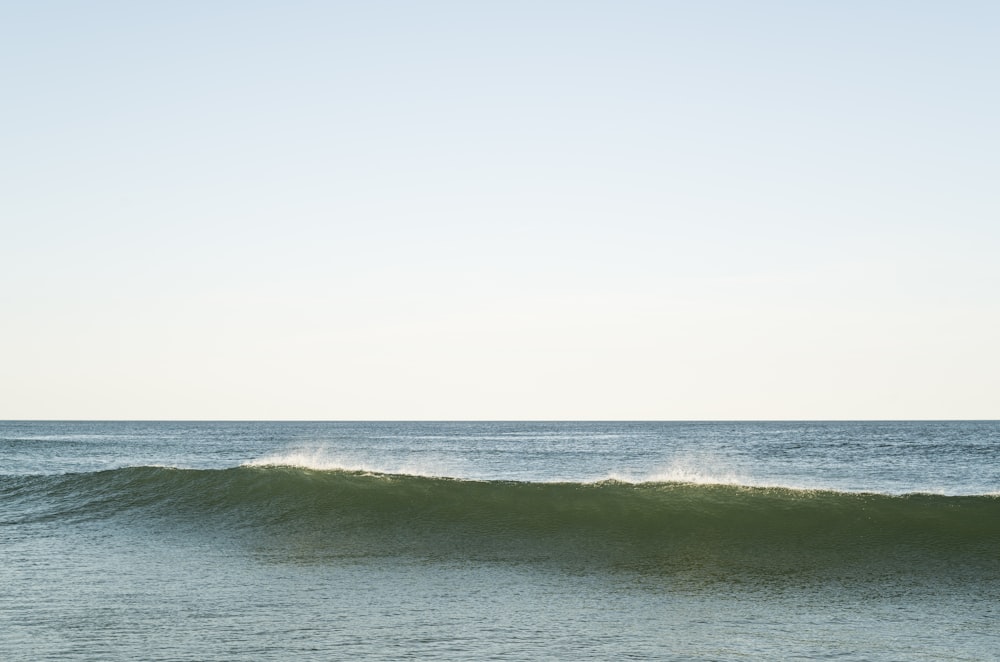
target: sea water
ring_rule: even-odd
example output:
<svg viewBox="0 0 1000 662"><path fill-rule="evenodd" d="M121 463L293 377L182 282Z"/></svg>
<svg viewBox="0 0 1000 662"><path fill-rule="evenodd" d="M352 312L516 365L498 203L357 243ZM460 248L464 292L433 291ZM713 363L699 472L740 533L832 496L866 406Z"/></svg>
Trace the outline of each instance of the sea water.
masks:
<svg viewBox="0 0 1000 662"><path fill-rule="evenodd" d="M2 422L0 426L0 660L127 660L450 659L544 660L617 659L704 660L753 659L1000 660L1000 422L409 423L165 422Z"/></svg>

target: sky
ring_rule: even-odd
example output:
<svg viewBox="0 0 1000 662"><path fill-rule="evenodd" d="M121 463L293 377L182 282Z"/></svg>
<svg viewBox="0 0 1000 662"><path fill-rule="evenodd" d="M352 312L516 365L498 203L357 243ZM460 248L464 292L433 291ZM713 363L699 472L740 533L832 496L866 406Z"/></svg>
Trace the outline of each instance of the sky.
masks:
<svg viewBox="0 0 1000 662"><path fill-rule="evenodd" d="M306 419L310 420L613 419L1000 419L1000 3L967 1L744 1L262 2L0 2L0 419Z"/></svg>

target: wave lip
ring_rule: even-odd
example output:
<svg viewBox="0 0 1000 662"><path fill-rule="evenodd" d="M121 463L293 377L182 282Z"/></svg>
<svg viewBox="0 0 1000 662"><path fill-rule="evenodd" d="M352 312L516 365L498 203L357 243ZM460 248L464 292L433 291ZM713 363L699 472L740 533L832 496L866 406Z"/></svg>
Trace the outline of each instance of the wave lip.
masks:
<svg viewBox="0 0 1000 662"><path fill-rule="evenodd" d="M435 478L448 477L448 469L429 462L419 463L411 462L394 465L329 455L325 449L299 449L269 455L245 462L239 466L251 468L290 468L316 471L376 474L408 475L416 477Z"/></svg>

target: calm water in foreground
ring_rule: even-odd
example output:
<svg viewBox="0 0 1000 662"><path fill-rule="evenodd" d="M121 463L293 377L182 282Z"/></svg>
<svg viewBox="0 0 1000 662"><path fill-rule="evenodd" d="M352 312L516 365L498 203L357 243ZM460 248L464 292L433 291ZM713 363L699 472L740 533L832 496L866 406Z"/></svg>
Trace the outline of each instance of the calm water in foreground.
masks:
<svg viewBox="0 0 1000 662"><path fill-rule="evenodd" d="M999 660L1000 652L1000 422L554 423L348 423L0 422L0 660L84 660L495 659L500 660L677 659Z"/></svg>

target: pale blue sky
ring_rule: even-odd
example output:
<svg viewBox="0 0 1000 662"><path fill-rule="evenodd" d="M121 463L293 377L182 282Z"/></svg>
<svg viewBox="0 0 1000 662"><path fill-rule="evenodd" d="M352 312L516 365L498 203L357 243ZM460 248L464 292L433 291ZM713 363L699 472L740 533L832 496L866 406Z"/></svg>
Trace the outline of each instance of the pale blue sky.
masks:
<svg viewBox="0 0 1000 662"><path fill-rule="evenodd" d="M793 418L1000 418L1000 120L1000 4L988 2L505 2L0 2L0 371L0 418L614 419Z"/></svg>

